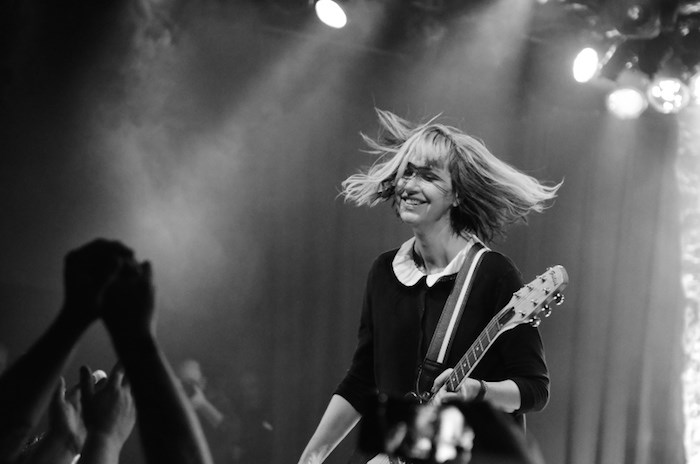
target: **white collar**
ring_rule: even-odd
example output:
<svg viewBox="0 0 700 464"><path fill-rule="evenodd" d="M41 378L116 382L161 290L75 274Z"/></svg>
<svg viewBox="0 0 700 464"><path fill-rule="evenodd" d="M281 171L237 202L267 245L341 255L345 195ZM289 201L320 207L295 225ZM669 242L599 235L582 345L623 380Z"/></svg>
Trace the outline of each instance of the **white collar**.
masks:
<svg viewBox="0 0 700 464"><path fill-rule="evenodd" d="M433 274L427 274L418 267L413 258L413 248L415 241L415 237L411 238L402 244L394 258L392 264L393 271L399 281L406 286L412 286L418 283L421 278L425 276L427 285L431 287L442 277L458 273L466 257L467 251L472 247L476 240L472 235L465 246L441 272Z"/></svg>

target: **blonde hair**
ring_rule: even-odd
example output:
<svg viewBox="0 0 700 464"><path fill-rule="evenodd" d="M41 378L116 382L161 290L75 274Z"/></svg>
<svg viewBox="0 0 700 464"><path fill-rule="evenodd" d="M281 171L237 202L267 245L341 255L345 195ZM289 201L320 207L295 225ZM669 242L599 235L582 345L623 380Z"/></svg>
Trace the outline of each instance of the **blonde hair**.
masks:
<svg viewBox="0 0 700 464"><path fill-rule="evenodd" d="M445 160L451 176L453 192L459 203L451 210L451 226L456 233L472 233L488 243L504 233L506 226L516 222L526 222L526 216L532 211L541 212L546 208L546 201L554 199L561 183L549 186L503 162L493 155L482 142L458 129L435 122L439 115L422 124L415 125L390 112L376 109L383 134L376 140L361 134L369 149L369 153L376 155L377 159L369 168L352 175L343 181L341 194L345 199L358 205L374 206L381 202L395 199L396 186L409 160L416 156L438 161Z"/></svg>

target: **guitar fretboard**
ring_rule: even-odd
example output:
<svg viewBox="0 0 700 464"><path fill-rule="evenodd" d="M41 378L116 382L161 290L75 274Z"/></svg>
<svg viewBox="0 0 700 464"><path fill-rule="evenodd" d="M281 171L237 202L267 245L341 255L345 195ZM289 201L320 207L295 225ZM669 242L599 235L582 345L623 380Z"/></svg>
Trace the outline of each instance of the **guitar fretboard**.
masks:
<svg viewBox="0 0 700 464"><path fill-rule="evenodd" d="M502 311L499 316L492 319L483 330L454 368L447 381L449 390L454 391L458 388L463 379L468 376L482 358L484 354L493 342L501 333L504 326L513 315L513 307Z"/></svg>
<svg viewBox="0 0 700 464"><path fill-rule="evenodd" d="M449 391L456 391L464 379L470 374L499 335L520 324L529 323L536 328L541 320L539 315L542 311L546 318L552 310L548 304L553 300L559 305L563 300L563 296L560 291L568 284L568 276L563 266L555 266L515 292L508 304L499 311L489 322L456 365L446 382L446 386Z"/></svg>

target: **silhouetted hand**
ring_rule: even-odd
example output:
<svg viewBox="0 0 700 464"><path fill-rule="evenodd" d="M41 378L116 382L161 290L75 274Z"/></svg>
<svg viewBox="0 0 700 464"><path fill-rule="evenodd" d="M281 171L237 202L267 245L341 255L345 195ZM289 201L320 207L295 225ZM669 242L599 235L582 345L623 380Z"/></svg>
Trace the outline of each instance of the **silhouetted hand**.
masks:
<svg viewBox="0 0 700 464"><path fill-rule="evenodd" d="M65 379L61 377L59 386L56 390L48 411L49 427L49 434L53 435L68 447L75 454L79 454L85 440L86 432L81 413L81 393L79 388L72 388L67 391L66 386Z"/></svg>
<svg viewBox="0 0 700 464"><path fill-rule="evenodd" d="M48 429L46 433L29 451L25 464L72 464L76 455L80 454L86 441L87 433L82 416L81 393L79 385L66 390L65 380L61 377L59 385L55 390L48 411Z"/></svg>
<svg viewBox="0 0 700 464"><path fill-rule="evenodd" d="M103 320L113 338L131 338L145 335L150 337L155 335L154 288L152 282L152 273L150 263L146 261L142 263L131 261L123 265L116 276L107 289L104 296L103 311Z"/></svg>
<svg viewBox="0 0 700 464"><path fill-rule="evenodd" d="M133 253L130 249L119 242L102 239L97 239L69 253L65 258L64 273L65 298L63 310L64 314L69 315L75 320L87 325L99 318L106 288L115 280L119 271L124 264L133 262Z"/></svg>
<svg viewBox="0 0 700 464"><path fill-rule="evenodd" d="M80 378L82 414L88 436L97 435L110 441L111 446L119 450L127 439L132 431L136 421L136 409L129 384L125 376L123 367L118 363L113 369L108 378L94 385L89 367L83 366L80 370Z"/></svg>

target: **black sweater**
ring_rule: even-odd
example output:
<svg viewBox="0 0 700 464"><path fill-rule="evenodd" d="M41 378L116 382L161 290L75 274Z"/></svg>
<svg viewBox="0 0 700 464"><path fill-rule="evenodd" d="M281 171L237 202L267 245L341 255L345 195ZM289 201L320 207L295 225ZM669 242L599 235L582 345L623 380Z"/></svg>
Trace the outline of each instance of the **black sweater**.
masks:
<svg viewBox="0 0 700 464"><path fill-rule="evenodd" d="M398 250L392 250L381 255L376 259L368 275L358 336L358 342L351 366L335 392L350 402L363 415L378 392L393 396L402 396L414 390L418 368L424 357L446 300L454 284L456 274L443 277L430 288L423 277L416 285L408 287L398 281L392 269L392 261ZM549 399L549 379L542 341L537 329L525 323L506 332L497 338L470 376L487 381L513 380L521 391L521 408L515 412L516 419L525 412L542 410ZM484 255L476 273L464 313L454 335L453 345L446 359L446 367L454 366L494 315L508 303L513 293L523 285L520 273L512 262L500 253L489 251Z"/></svg>

